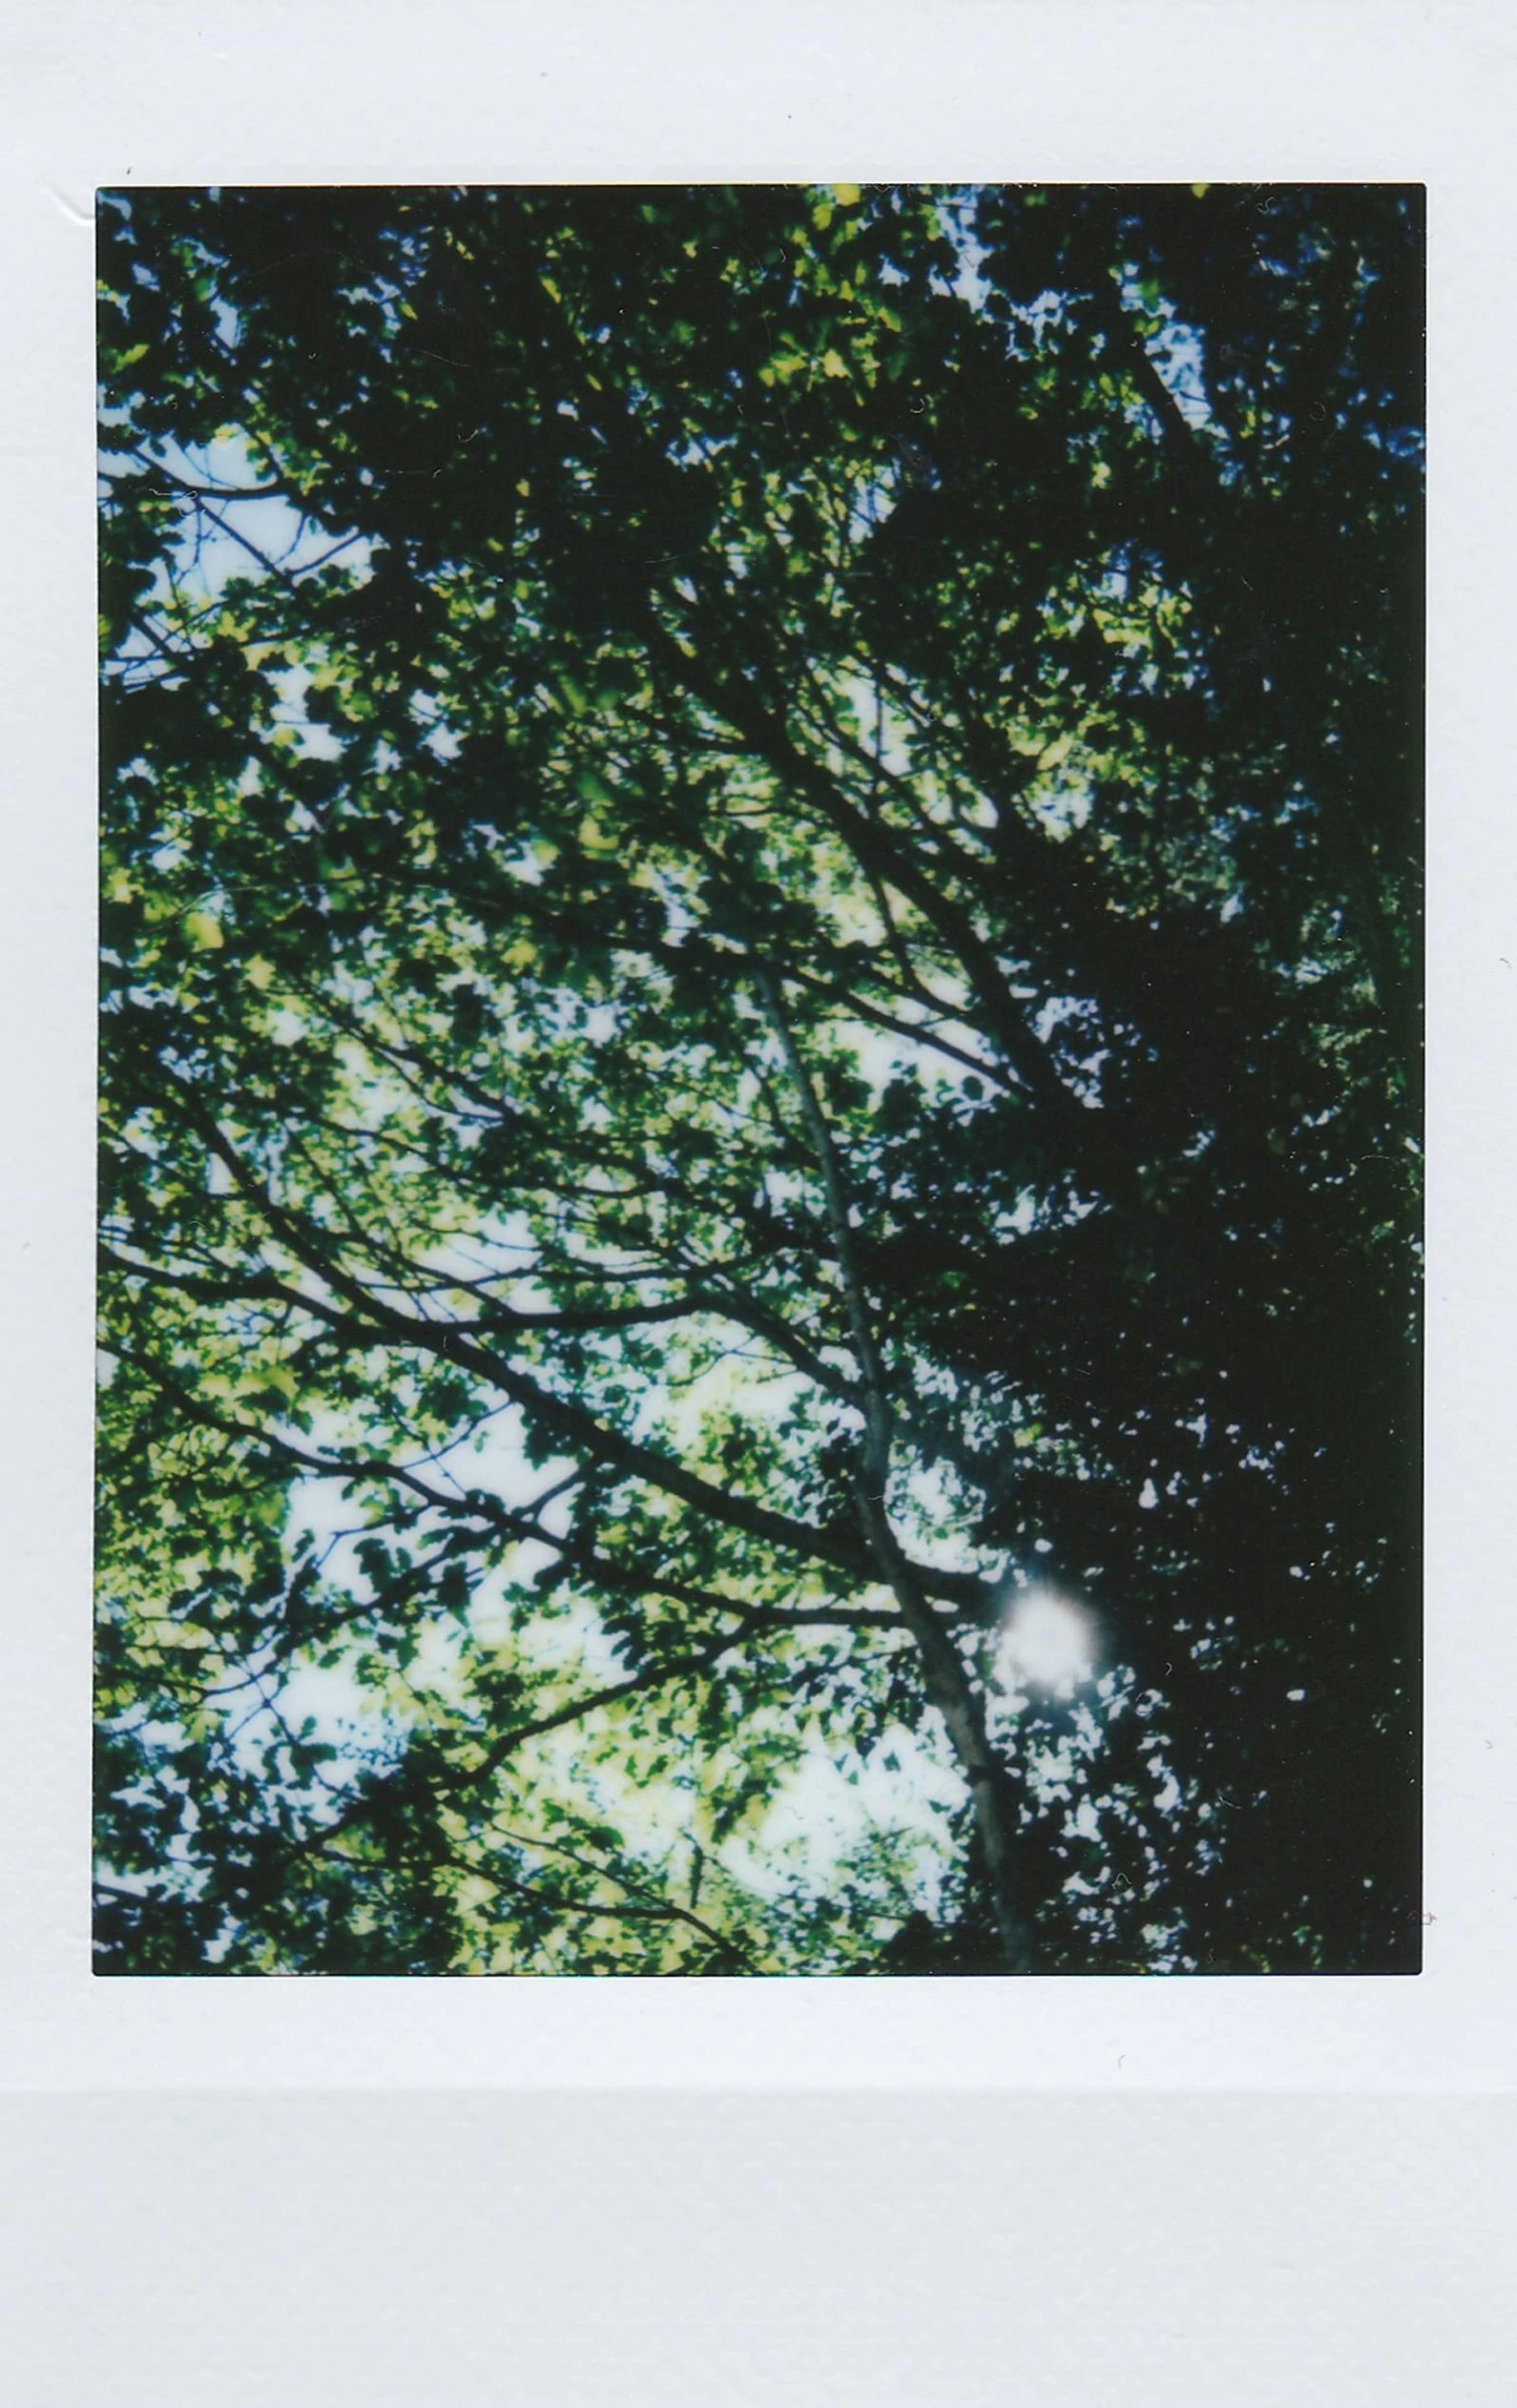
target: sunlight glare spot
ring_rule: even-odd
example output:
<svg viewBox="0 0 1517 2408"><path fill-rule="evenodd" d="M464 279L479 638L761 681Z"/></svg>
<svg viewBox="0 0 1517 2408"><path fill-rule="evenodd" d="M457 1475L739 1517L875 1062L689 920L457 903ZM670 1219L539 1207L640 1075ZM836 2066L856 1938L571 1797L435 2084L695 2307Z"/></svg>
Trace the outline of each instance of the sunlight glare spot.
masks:
<svg viewBox="0 0 1517 2408"><path fill-rule="evenodd" d="M1021 1594L1011 1606L998 1652L998 1667L1003 1684L1009 1688L1025 1685L1069 1695L1078 1684L1094 1676L1095 1641L1090 1619L1080 1608L1046 1588L1032 1588Z"/></svg>

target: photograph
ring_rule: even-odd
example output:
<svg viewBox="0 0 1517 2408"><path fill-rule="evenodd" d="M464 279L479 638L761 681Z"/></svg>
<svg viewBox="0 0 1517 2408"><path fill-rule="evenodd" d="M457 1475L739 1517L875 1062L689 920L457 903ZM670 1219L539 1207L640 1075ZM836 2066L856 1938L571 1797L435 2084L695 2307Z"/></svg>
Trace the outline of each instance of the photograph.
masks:
<svg viewBox="0 0 1517 2408"><path fill-rule="evenodd" d="M99 192L101 748L94 1954L98 1976L1413 1976L1420 1968L1424 194L1416 183L648 183L125 185Z"/></svg>

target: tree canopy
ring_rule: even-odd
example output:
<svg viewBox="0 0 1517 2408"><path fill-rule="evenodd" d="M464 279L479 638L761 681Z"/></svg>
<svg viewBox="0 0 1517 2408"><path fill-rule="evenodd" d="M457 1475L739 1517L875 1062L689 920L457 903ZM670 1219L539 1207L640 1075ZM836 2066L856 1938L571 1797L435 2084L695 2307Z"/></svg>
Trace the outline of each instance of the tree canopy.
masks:
<svg viewBox="0 0 1517 2408"><path fill-rule="evenodd" d="M805 1973L1401 1970L1416 1965L1420 198L1394 188L837 188L163 190L102 196L104 810L98 1961L105 1971Z"/></svg>

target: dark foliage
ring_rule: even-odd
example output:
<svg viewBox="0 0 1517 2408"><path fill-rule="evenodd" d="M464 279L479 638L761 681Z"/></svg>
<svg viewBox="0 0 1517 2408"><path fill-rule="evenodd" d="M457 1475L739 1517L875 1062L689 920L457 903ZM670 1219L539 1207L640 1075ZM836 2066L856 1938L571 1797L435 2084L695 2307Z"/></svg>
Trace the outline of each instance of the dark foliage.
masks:
<svg viewBox="0 0 1517 2408"><path fill-rule="evenodd" d="M99 1948L107 1971L1402 1971L1416 1967L1420 197L1391 188L840 189L142 192L103 198L105 950ZM1094 1664L1038 1670L1017 1629L1083 1615Z"/></svg>

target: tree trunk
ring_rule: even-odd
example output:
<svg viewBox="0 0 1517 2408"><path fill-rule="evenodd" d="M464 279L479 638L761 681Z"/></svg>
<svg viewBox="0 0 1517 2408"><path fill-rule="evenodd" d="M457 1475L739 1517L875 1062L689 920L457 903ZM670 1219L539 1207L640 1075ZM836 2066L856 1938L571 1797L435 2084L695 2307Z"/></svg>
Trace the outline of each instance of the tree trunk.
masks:
<svg viewBox="0 0 1517 2408"><path fill-rule="evenodd" d="M767 966L758 967L757 982L765 1013L778 1039L807 1124L822 1176L828 1220L838 1252L854 1351L859 1365L866 1425L857 1491L862 1523L876 1563L920 1650L928 1694L943 1718L949 1740L967 1779L988 1873L1003 1960L1009 1973L1033 1970L1031 1940L1021 1907L1015 1874L1016 1805L1006 1770L989 1740L982 1704L952 1637L925 1594L890 1526L886 1501L894 1436L883 1369L857 1260L842 1168L830 1126L783 1011L778 980Z"/></svg>

